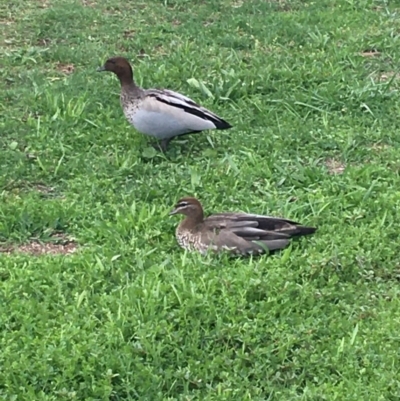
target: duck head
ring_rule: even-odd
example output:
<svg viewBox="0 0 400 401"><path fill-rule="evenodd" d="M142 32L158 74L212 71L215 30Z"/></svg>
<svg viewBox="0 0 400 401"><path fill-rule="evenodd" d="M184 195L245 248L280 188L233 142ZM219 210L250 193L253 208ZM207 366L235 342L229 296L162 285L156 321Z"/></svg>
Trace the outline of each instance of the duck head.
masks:
<svg viewBox="0 0 400 401"><path fill-rule="evenodd" d="M201 204L196 198L192 197L186 197L180 199L176 204L174 208L170 213L170 215L182 214L189 218L193 219L199 222L203 221L204 214L203 213L203 209Z"/></svg>
<svg viewBox="0 0 400 401"><path fill-rule="evenodd" d="M129 84L133 82L133 71L131 66L127 59L123 57L114 57L108 59L105 64L97 69L98 72L108 71L112 72L116 74L122 84Z"/></svg>

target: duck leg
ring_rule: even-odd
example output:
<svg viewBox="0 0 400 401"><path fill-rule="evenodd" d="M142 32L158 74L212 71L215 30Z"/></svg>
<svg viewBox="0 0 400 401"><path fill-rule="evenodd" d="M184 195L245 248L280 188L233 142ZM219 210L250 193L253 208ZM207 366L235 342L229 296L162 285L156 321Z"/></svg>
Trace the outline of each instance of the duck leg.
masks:
<svg viewBox="0 0 400 401"><path fill-rule="evenodd" d="M177 138L177 136L172 136L174 137L165 138L160 141L156 144L154 145L156 149L160 150L165 153L170 142L175 138ZM192 131L182 134L180 134L179 137L185 136L190 134L195 133L202 132L200 131Z"/></svg>
<svg viewBox="0 0 400 401"><path fill-rule="evenodd" d="M164 153L166 152L168 145L171 139L164 139L160 141L151 142L151 144L153 147L155 149Z"/></svg>
<svg viewBox="0 0 400 401"><path fill-rule="evenodd" d="M169 138L161 140L160 145L160 149L165 153L169 144L169 143L171 140L171 138Z"/></svg>

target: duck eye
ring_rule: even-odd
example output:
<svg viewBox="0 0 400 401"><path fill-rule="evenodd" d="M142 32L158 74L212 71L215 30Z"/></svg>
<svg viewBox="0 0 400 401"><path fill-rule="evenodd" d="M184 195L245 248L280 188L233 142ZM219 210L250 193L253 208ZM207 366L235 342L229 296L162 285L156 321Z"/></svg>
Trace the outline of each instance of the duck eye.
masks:
<svg viewBox="0 0 400 401"><path fill-rule="evenodd" d="M180 202L179 204L178 202L177 208L182 208L187 206L189 204L186 202Z"/></svg>

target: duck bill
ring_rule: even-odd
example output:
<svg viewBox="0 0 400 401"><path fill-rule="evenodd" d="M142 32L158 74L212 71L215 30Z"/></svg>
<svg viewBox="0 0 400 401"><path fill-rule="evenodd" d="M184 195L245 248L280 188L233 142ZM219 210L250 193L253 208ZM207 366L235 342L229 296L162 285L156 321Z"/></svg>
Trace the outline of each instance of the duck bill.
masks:
<svg viewBox="0 0 400 401"><path fill-rule="evenodd" d="M170 215L174 215L178 213L178 211L176 208L174 209L171 211L170 211L169 215L172 216Z"/></svg>
<svg viewBox="0 0 400 401"><path fill-rule="evenodd" d="M96 69L98 70L95 71L99 72L102 72L106 70L105 67L106 66L102 66Z"/></svg>

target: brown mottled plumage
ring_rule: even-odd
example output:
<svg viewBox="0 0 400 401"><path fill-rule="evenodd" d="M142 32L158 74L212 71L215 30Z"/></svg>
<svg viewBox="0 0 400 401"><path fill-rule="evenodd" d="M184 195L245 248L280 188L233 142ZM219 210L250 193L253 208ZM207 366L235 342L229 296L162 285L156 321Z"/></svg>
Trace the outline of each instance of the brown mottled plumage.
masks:
<svg viewBox="0 0 400 401"><path fill-rule="evenodd" d="M121 93L120 97L122 108L127 119L139 132L156 138L161 141L160 146L163 151L165 151L171 139L177 136L193 133L197 133L209 129L226 129L231 128L231 125L210 111L202 107L189 98L171 90L143 89L137 86L133 78L133 71L131 66L126 58L120 57L115 57L107 60L103 67L98 68L98 71L109 71L116 74L121 84Z"/></svg>
<svg viewBox="0 0 400 401"><path fill-rule="evenodd" d="M293 221L282 218L242 213L223 213L215 214L205 218L201 203L194 197L186 197L179 200L170 214L185 214L185 219L181 221L176 230L176 237L180 247L205 253L209 250L216 252L225 251L239 255L259 254L285 248L289 243L291 237L311 234L315 232L317 228L303 226Z"/></svg>

